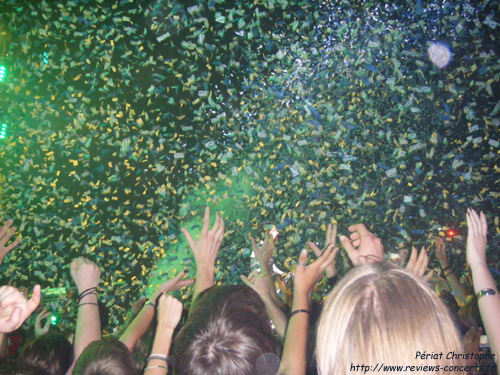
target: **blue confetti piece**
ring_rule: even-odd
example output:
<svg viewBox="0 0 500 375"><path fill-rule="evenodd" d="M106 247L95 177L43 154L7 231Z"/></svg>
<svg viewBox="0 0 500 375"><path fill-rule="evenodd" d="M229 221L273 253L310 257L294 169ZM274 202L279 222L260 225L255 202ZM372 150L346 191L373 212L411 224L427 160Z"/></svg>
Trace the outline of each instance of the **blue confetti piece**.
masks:
<svg viewBox="0 0 500 375"><path fill-rule="evenodd" d="M294 223L294 221L293 220L289 218L285 218L281 223L276 226L279 229L283 229L288 226Z"/></svg>
<svg viewBox="0 0 500 375"><path fill-rule="evenodd" d="M385 165L381 163L376 163L376 166L384 170L385 171L390 169L390 167Z"/></svg>
<svg viewBox="0 0 500 375"><path fill-rule="evenodd" d="M371 65L367 65L366 68L368 70L374 72L379 73L379 71L375 66Z"/></svg>

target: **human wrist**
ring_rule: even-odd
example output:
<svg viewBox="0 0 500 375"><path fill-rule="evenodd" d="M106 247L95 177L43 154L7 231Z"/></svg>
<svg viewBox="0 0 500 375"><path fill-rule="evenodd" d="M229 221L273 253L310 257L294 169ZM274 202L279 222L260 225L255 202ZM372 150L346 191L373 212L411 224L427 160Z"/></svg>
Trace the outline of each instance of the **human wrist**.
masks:
<svg viewBox="0 0 500 375"><path fill-rule="evenodd" d="M443 269L449 266L449 264L446 258L442 259L444 258L438 258L439 263L441 268Z"/></svg>
<svg viewBox="0 0 500 375"><path fill-rule="evenodd" d="M292 305L292 309L305 309L309 308L310 303L308 302L310 301L309 297L309 293L305 292L302 292L298 293L294 293Z"/></svg>
<svg viewBox="0 0 500 375"><path fill-rule="evenodd" d="M486 263L484 262L476 262L472 263L469 263L469 266L471 270L473 273L482 272L489 272L489 269Z"/></svg>
<svg viewBox="0 0 500 375"><path fill-rule="evenodd" d="M168 319L163 320L159 319L158 322L156 331L158 336L159 335L165 337L167 337L173 335L173 333L176 327L171 325L171 321Z"/></svg>
<svg viewBox="0 0 500 375"><path fill-rule="evenodd" d="M76 286L79 294L80 294L90 289L97 289L98 284L94 283L86 283L78 284L77 282Z"/></svg>

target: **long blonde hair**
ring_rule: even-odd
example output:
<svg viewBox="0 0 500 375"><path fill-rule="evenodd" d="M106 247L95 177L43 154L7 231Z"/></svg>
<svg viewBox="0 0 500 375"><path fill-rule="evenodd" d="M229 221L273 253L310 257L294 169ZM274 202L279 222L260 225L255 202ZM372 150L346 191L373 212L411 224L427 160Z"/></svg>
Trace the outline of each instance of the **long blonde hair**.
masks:
<svg viewBox="0 0 500 375"><path fill-rule="evenodd" d="M341 375L356 372L379 372L393 375L399 373L423 374L466 373L463 371L447 371L444 366L463 366L464 360L446 359L448 353L463 354L462 344L457 330L446 307L439 298L424 282L405 270L389 263L356 267L345 276L328 296L324 304L318 327L316 350L319 375ZM433 372L418 366L439 366L440 370ZM434 355L426 358L417 356L417 352ZM390 370L387 366L403 366L403 368Z"/></svg>

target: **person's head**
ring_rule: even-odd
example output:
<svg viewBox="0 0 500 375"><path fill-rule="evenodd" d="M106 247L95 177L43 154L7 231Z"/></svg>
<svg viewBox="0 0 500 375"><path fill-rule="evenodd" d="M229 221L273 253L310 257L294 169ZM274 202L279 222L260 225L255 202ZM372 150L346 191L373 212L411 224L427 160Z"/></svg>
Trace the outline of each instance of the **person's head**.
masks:
<svg viewBox="0 0 500 375"><path fill-rule="evenodd" d="M52 375L41 368L37 367L34 368L30 366L20 362L17 358L8 358L0 359L0 375Z"/></svg>
<svg viewBox="0 0 500 375"><path fill-rule="evenodd" d="M482 325L482 322L480 314L476 296L473 294L469 294L471 295L467 296L465 305L461 306L458 311L458 315L460 320L461 325L465 326L464 333L472 327L477 327Z"/></svg>
<svg viewBox="0 0 500 375"><path fill-rule="evenodd" d="M73 358L73 346L62 334L50 332L30 341L24 346L20 355L20 362L30 368L36 368L40 370L44 370L51 375L64 375L72 364Z"/></svg>
<svg viewBox="0 0 500 375"><path fill-rule="evenodd" d="M458 333L446 307L435 293L420 279L403 269L388 263L356 267L345 276L328 296L325 302L318 326L316 352L319 375L341 375L351 373L353 365L369 365L372 370L379 364L408 366L441 365L441 371L435 373L444 373L442 367L462 363L445 358L448 352L462 353L462 344ZM416 357L418 353L443 353L442 359Z"/></svg>
<svg viewBox="0 0 500 375"><path fill-rule="evenodd" d="M137 375L134 362L130 352L127 347L123 343L116 339L106 338L91 343L83 352L78 359L75 365L73 375Z"/></svg>
<svg viewBox="0 0 500 375"><path fill-rule="evenodd" d="M273 334L271 326L263 303L259 296L250 288L246 286L225 285L212 288L202 295L191 313L188 321L180 331L174 341L173 352L175 360L175 373L181 375L229 374L236 375L252 375L266 371L258 368L260 363L272 363L266 355L279 355L280 351L279 345Z"/></svg>

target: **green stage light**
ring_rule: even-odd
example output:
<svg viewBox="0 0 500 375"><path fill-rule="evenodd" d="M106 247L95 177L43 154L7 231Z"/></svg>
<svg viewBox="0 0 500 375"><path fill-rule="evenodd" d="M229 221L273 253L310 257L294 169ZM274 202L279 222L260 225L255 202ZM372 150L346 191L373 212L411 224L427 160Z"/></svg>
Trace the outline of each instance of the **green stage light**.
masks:
<svg viewBox="0 0 500 375"><path fill-rule="evenodd" d="M0 66L0 82L3 81L4 77L5 77L6 69L4 66Z"/></svg>
<svg viewBox="0 0 500 375"><path fill-rule="evenodd" d="M51 315L50 320L51 318L51 325L56 325L57 323L58 317L55 315Z"/></svg>

